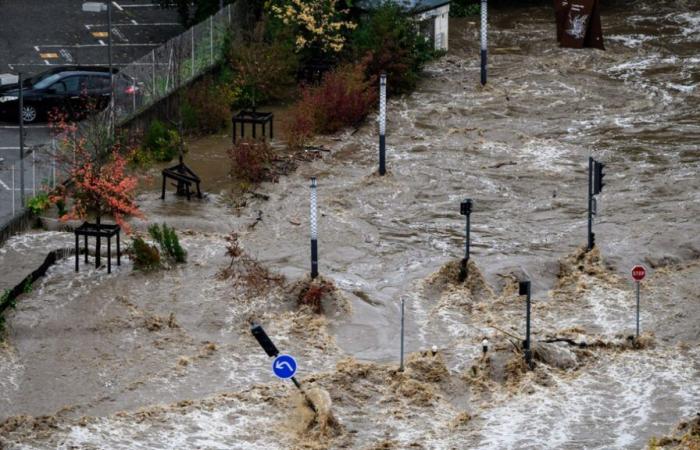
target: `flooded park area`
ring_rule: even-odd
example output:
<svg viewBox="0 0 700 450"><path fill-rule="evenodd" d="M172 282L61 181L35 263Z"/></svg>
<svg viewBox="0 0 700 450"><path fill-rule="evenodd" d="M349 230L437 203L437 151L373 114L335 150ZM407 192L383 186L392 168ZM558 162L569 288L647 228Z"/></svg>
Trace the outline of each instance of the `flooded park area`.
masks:
<svg viewBox="0 0 700 450"><path fill-rule="evenodd" d="M202 177L206 197L189 201L169 194L161 201L158 180L137 196L145 218L131 221L142 234L149 223L166 223L176 229L188 254L188 264L152 273L135 271L128 255L111 272L94 269L94 257L75 274L73 257L64 258L22 296L7 315L6 338L0 345L0 448L161 449L283 449L642 448L700 412L700 88L700 4L695 1L611 1L603 10L606 51L562 49L557 44L552 8L543 5L490 10L489 82L479 85L479 26L475 19L450 19L450 52L428 65L414 93L389 99L387 107L387 175L378 176L376 114L359 127L316 139L312 156L297 162L295 170L240 197L229 174L230 133L188 141L187 163ZM10 238L0 249L1 268L0 285L10 287L41 263L47 251L74 246L74 234L56 231L34 231ZM319 272L326 285L318 312L298 305L299 287L309 277L309 178L317 177ZM280 351L297 358L297 377L314 406L313 411L290 381L274 378L271 361L249 331L252 323L261 323ZM594 250L585 253L589 157L605 162L605 187L598 197ZM525 302L517 281L532 281L532 335L535 364L531 371L524 362ZM466 234L459 202L471 197L471 257L467 282L456 280ZM644 263L648 275L641 285L640 338L635 335L636 298L630 268ZM405 307L405 369L399 371L401 304Z"/></svg>

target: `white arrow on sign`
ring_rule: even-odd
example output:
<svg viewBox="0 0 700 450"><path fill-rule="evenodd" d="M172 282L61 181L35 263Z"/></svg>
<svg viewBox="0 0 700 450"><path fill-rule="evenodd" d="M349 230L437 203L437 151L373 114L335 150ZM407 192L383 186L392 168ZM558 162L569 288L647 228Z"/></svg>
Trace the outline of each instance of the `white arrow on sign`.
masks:
<svg viewBox="0 0 700 450"><path fill-rule="evenodd" d="M286 366L287 370L291 372L293 369L291 365L288 362L284 361L279 361L275 364L275 368L277 369L281 369L285 367L283 366Z"/></svg>

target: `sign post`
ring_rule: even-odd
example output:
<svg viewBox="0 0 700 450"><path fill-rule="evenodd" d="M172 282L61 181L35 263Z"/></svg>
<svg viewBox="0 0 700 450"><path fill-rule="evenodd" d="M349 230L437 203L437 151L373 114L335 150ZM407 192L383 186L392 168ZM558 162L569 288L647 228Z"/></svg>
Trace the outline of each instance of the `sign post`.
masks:
<svg viewBox="0 0 700 450"><path fill-rule="evenodd" d="M387 74L383 71L380 76L380 91L379 98L380 102L379 109L379 174L383 176L386 172L386 110L387 82Z"/></svg>
<svg viewBox="0 0 700 450"><path fill-rule="evenodd" d="M526 295L526 338L523 347L524 347L525 359L529 369L533 369L531 345L531 336L530 338L531 330L531 281L519 281L519 295Z"/></svg>
<svg viewBox="0 0 700 450"><path fill-rule="evenodd" d="M465 255L461 262L460 268L459 279L460 282L464 282L468 276L468 265L470 257L470 215L472 211L472 199L466 199L460 203L460 214L466 216L465 239Z"/></svg>
<svg viewBox="0 0 700 450"><path fill-rule="evenodd" d="M644 266L640 265L635 265L632 269L632 276L635 281L636 287L636 338L639 339L640 329L640 285L641 281L645 278L646 274L646 270Z"/></svg>

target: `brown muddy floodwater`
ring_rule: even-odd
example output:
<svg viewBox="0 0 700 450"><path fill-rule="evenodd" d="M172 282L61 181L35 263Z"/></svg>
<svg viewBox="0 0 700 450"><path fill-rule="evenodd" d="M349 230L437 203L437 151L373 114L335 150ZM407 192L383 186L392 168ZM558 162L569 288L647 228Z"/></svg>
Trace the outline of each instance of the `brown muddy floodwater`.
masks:
<svg viewBox="0 0 700 450"><path fill-rule="evenodd" d="M602 13L607 52L557 48L552 9L540 5L491 11L489 85L478 85L478 27L470 19L451 21L450 54L426 67L425 77L414 94L388 101L388 176L376 177L377 129L373 116L360 128L317 140L331 152L274 183L264 183L255 190L270 200L251 197L243 208L233 208L226 154L230 135L193 141L187 162L205 179L206 200L189 202L169 196L164 203L153 190L138 197L149 222L166 222L180 230L190 258L186 266L150 274L132 272L129 260L111 275L93 269L74 275L71 260L60 262L8 316L7 342L0 356L0 421L0 444L13 448L431 448L643 448L652 436L665 435L676 422L697 412L700 404L700 226L700 2L644 0L606 3ZM297 309L286 288L273 286L256 293L216 274L228 264L224 237L236 230L244 252L291 283L309 272L309 177L318 176L320 273L337 285L344 308L329 308L324 318ZM291 387L270 375L270 362L247 332L250 319L260 320L280 348L298 358L300 380L328 391L334 419L308 424ZM524 373L506 333L524 335L524 307L513 280L525 277L533 281L533 334L536 341L555 336L597 343L586 349L559 349L564 362L554 363L543 353L534 372ZM606 163L606 180L594 229L602 261L576 256L586 237L587 160L590 155ZM2 267L71 243L70 234L41 232L12 238L0 251ZM458 203L472 197L473 280L464 287L445 278L445 264L461 257L464 229ZM631 350L624 337L634 333L635 301L628 273L632 263L645 263L651 272L642 290L642 329L650 345ZM400 299L406 302L406 351L411 353L406 373L397 372ZM481 359L481 339L490 340L492 357ZM436 346L437 354L419 352Z"/></svg>

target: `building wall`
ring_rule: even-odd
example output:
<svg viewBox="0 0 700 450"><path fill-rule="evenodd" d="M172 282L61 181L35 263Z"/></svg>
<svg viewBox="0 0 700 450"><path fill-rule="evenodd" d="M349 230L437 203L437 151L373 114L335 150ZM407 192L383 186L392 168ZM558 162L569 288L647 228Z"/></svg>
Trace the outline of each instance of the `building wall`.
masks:
<svg viewBox="0 0 700 450"><path fill-rule="evenodd" d="M423 12L417 18L419 22L428 21L433 22L432 38L434 43L434 48L437 50L448 50L449 46L448 40L449 30L449 4L447 4L435 9Z"/></svg>

